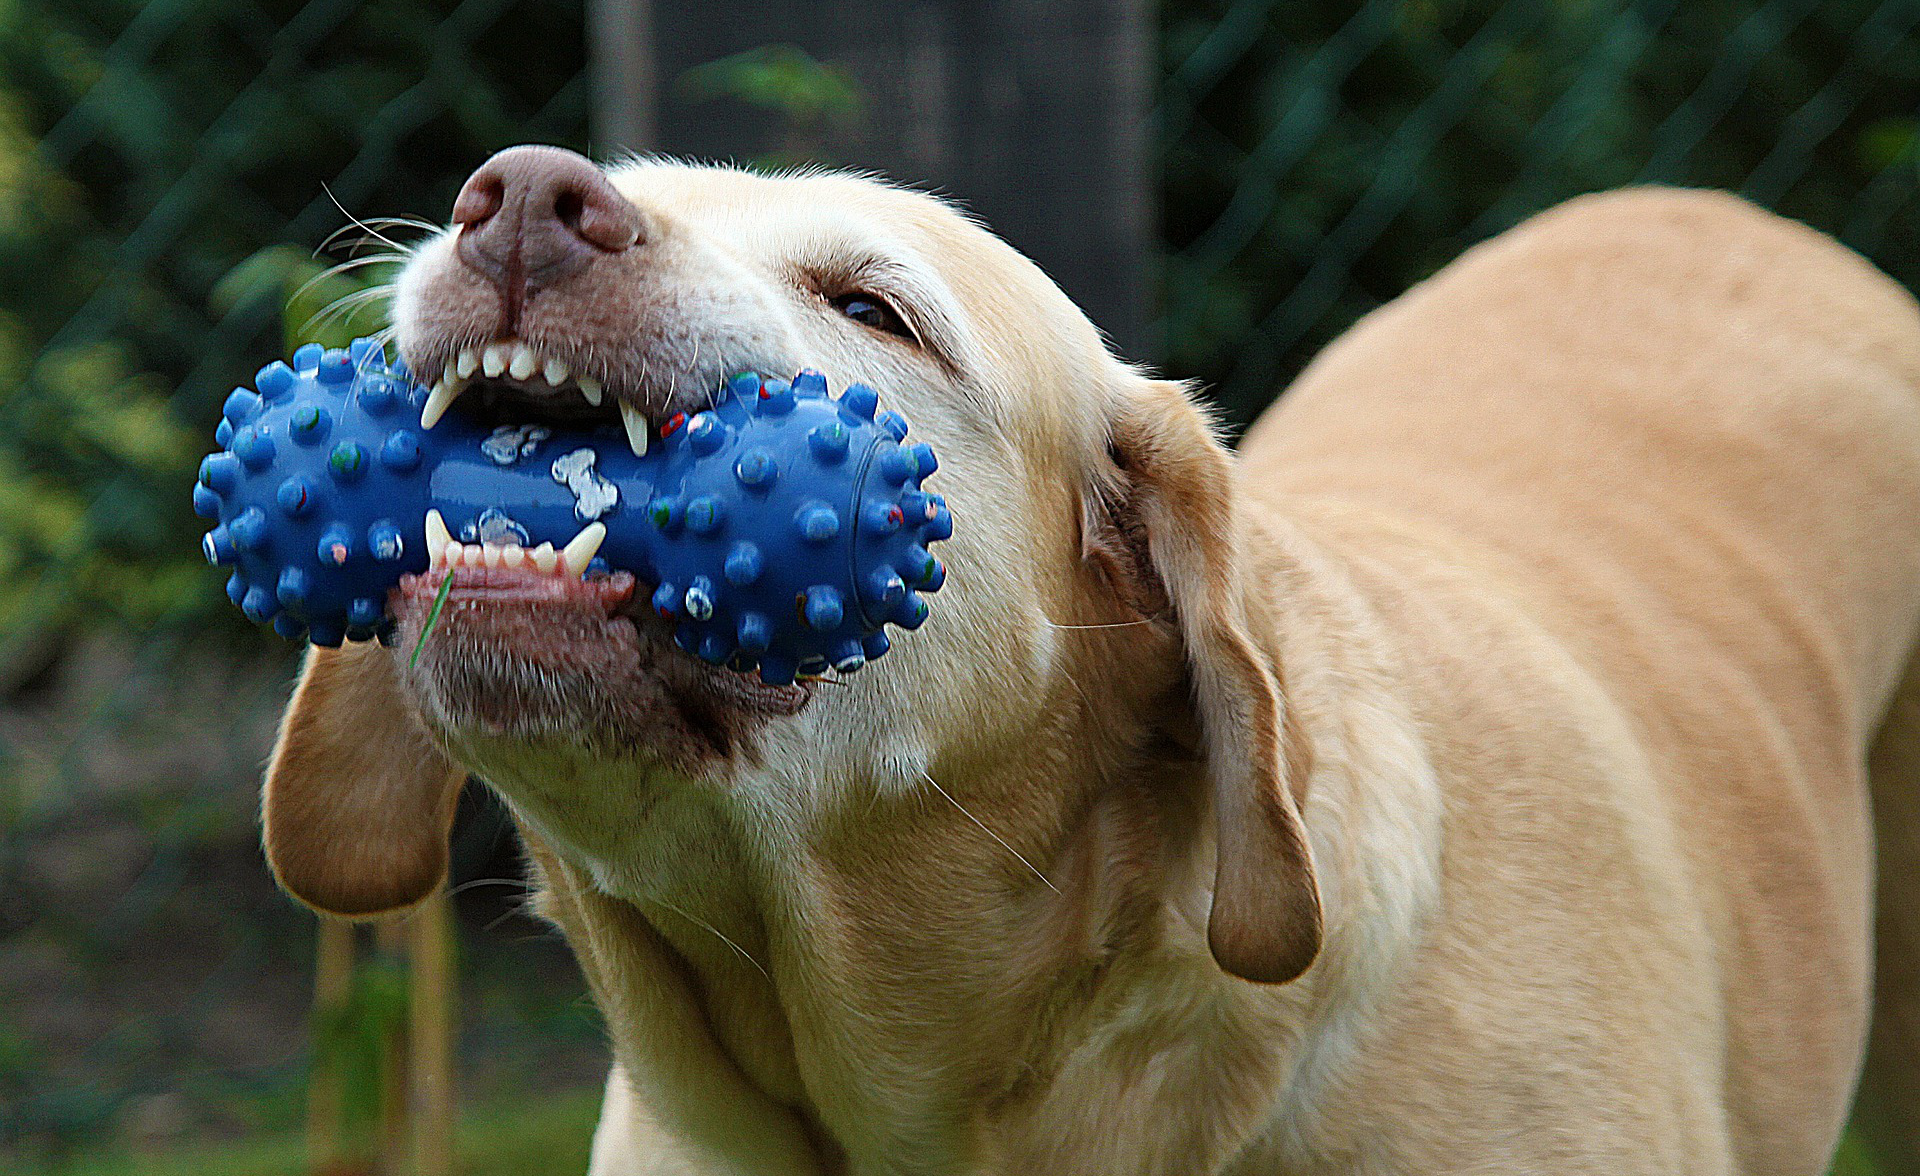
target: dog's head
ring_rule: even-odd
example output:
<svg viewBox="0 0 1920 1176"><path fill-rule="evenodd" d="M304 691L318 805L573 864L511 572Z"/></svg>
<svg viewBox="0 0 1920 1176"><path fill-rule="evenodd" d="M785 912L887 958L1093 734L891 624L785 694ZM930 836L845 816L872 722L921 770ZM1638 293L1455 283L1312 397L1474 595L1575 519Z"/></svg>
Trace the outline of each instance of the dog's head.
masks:
<svg viewBox="0 0 1920 1176"><path fill-rule="evenodd" d="M605 171L558 148L517 148L490 159L464 186L448 229L414 251L394 291L396 342L412 369L459 392L447 409L524 421L623 418L639 444L673 414L698 409L730 374L818 368L835 386L866 381L939 452L941 468L928 485L950 501L957 527L942 551L950 574L930 620L882 661L845 679L774 687L683 655L646 611L617 592L455 592L424 645L425 594L396 589L397 646L315 650L288 713L266 786L266 848L283 885L320 909L363 915L413 902L440 882L453 795L471 767L561 843L589 856L643 833L650 790L707 788L738 803L829 811L841 798L1008 768L1062 733L1051 712L1068 696L1086 702L1080 740L1111 739L1168 685L1188 684L1203 737L1218 852L1210 941L1223 966L1253 979L1291 979L1318 950L1319 904L1293 794L1271 642L1255 618L1262 607L1240 555L1231 459L1180 386L1145 378L1111 356L1093 326L1035 265L940 200L861 178L828 174L777 177L643 160Z"/></svg>

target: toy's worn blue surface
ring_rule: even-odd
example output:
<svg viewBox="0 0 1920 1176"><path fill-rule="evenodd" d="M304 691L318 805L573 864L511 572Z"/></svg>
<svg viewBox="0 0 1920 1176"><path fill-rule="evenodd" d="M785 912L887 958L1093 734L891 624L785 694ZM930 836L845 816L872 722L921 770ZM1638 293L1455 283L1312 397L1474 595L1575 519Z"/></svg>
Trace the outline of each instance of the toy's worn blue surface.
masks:
<svg viewBox="0 0 1920 1176"><path fill-rule="evenodd" d="M225 402L216 451L202 462L194 507L217 524L203 539L207 559L233 568L227 592L249 617L288 637L327 645L391 634L386 596L404 574L444 568L455 579L481 570L446 565L444 544L483 544L509 567L577 577L624 569L649 586L653 611L677 622L675 641L691 654L783 684L797 675L856 670L888 649L885 624L918 628L946 572L927 547L952 533L945 501L920 489L937 464L927 445L905 445L907 424L858 383L835 400L818 373L804 372L790 382L747 374L728 382L709 411L665 421L644 456L635 456L619 424L577 431L531 425L484 428L450 413L427 431L419 426L427 392L363 339L344 351L309 346L259 371L255 391L239 388Z"/></svg>

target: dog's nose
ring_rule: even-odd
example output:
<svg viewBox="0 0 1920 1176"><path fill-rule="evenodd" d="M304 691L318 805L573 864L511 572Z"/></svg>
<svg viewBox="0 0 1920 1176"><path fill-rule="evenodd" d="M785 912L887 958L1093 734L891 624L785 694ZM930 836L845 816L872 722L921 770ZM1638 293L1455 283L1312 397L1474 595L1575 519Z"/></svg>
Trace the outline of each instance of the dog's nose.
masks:
<svg viewBox="0 0 1920 1176"><path fill-rule="evenodd" d="M512 305L561 281L596 258L629 250L645 240L641 212L615 189L598 167L578 153L551 146L518 146L494 154L467 179L455 202L451 218L459 227L455 250L461 261L499 287Z"/></svg>

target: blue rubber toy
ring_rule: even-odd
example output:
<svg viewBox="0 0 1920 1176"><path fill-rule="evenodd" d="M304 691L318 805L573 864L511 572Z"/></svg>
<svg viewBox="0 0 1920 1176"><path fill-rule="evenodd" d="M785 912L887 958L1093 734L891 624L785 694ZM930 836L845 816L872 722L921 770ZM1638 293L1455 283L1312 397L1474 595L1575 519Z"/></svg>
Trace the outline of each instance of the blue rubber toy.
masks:
<svg viewBox="0 0 1920 1176"><path fill-rule="evenodd" d="M256 390L236 389L225 402L215 452L203 460L192 500L198 514L217 521L202 543L209 562L233 567L227 593L250 618L289 638L325 645L392 634L385 598L402 576L430 568L427 511L437 509L453 541L518 547L527 565L601 524L605 536L585 570L558 563L564 574L596 575L622 568L650 586L653 610L678 622L674 640L689 653L784 685L797 675L855 671L888 649L885 624L917 629L946 573L927 546L952 534L945 500L920 488L937 464L929 446L904 444L908 426L896 413L878 411L875 391L856 383L834 400L819 373L802 372L790 382L747 373L726 383L709 410L667 420L644 456L636 457L619 425L577 430L525 425L486 428L449 413L427 431L418 422L428 393L368 339L341 351L309 345L258 372Z"/></svg>

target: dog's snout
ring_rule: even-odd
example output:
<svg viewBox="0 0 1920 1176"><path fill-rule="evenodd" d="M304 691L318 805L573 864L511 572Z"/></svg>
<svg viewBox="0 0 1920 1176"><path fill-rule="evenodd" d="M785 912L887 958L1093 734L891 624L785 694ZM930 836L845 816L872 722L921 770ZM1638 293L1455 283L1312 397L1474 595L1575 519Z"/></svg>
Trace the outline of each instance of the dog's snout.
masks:
<svg viewBox="0 0 1920 1176"><path fill-rule="evenodd" d="M623 252L644 242L643 214L614 188L598 167L580 154L552 146L520 146L501 151L482 164L464 184L453 206L452 221L459 227L455 251L463 263L499 287L511 305L558 283L601 256Z"/></svg>

